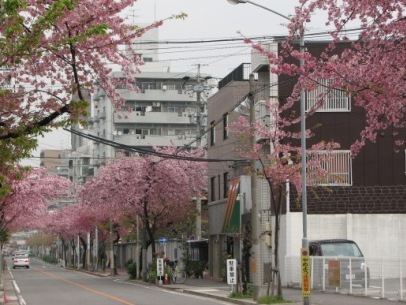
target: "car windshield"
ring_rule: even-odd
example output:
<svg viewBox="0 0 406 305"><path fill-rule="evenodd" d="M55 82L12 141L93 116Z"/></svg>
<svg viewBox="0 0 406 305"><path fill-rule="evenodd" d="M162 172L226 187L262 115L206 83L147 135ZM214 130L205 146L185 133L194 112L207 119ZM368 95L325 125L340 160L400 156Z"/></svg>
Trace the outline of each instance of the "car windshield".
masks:
<svg viewBox="0 0 406 305"><path fill-rule="evenodd" d="M329 243L321 244L321 246L322 252L324 256L344 256L359 257L363 257L362 253L358 247L355 243L342 242L342 243L338 242L336 243Z"/></svg>
<svg viewBox="0 0 406 305"><path fill-rule="evenodd" d="M28 258L28 255L24 254L25 255L16 255L15 258L18 259L23 259Z"/></svg>

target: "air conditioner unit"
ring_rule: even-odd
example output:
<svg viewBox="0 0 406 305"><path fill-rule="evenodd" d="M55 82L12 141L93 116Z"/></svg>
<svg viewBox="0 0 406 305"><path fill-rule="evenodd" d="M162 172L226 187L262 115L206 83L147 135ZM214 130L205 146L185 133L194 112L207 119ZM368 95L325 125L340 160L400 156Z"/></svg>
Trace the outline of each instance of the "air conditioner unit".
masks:
<svg viewBox="0 0 406 305"><path fill-rule="evenodd" d="M165 85L163 85L162 88L163 91L166 91L167 90L167 86Z"/></svg>
<svg viewBox="0 0 406 305"><path fill-rule="evenodd" d="M153 107L160 107L161 105L161 103L159 102L154 102L152 103Z"/></svg>

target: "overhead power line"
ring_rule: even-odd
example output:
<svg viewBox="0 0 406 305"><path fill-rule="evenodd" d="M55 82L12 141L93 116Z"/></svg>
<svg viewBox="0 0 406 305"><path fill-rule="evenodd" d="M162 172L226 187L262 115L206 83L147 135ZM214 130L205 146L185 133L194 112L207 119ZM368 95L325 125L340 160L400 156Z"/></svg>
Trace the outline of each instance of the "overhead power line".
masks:
<svg viewBox="0 0 406 305"><path fill-rule="evenodd" d="M92 135L81 132L77 130L64 128L67 131L79 136L89 139L98 143L101 143L109 146L127 151L148 155L152 155L166 159L174 159L187 161L200 162L229 162L244 161L244 159L213 159L193 157L188 157L177 155L173 155L136 147L126 145L113 141L102 138Z"/></svg>

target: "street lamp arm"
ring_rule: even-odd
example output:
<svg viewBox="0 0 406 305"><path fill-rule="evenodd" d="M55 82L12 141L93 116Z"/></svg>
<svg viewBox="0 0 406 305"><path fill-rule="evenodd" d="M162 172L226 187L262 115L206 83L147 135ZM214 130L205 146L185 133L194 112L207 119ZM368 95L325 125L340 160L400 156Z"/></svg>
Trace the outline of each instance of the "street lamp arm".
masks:
<svg viewBox="0 0 406 305"><path fill-rule="evenodd" d="M290 18L282 14L267 7L257 3L253 2L249 0L226 0L231 4L249 3L251 4L266 10L271 12L285 19L290 21Z"/></svg>
<svg viewBox="0 0 406 305"><path fill-rule="evenodd" d="M285 19L290 21L290 18L280 13L269 8L264 6L248 0L244 1L246 2L256 6L269 11Z"/></svg>

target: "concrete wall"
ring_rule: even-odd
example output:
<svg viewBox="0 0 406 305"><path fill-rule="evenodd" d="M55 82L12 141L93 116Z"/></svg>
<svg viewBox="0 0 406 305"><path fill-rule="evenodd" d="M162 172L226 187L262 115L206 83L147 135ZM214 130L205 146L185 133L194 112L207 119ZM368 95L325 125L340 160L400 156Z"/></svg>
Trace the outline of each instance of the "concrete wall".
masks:
<svg viewBox="0 0 406 305"><path fill-rule="evenodd" d="M406 239L402 236L406 229L406 214L336 214L334 215L307 215L307 227L308 239L320 239L341 238L354 240L359 246L367 259L398 260L406 257ZM286 272L293 272L296 267L288 266L290 264L297 264L295 257L299 256L302 243L303 231L303 213L289 213L281 217L280 248L280 257L282 281L286 286Z"/></svg>

